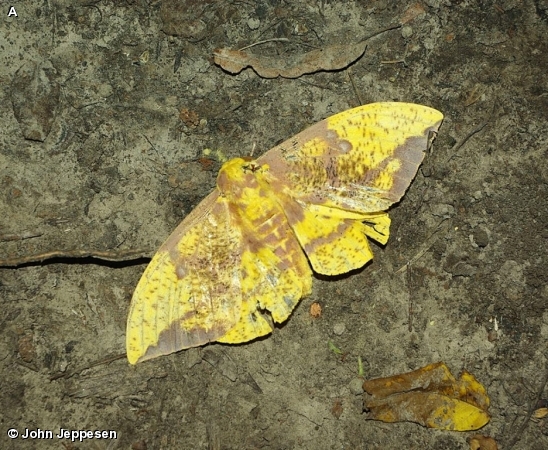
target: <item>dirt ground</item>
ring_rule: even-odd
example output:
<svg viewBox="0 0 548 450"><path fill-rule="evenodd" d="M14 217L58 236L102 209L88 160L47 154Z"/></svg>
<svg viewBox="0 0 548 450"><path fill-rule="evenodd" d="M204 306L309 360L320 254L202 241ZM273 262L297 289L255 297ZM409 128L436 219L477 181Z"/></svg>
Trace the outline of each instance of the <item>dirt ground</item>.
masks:
<svg viewBox="0 0 548 450"><path fill-rule="evenodd" d="M0 268L0 449L468 449L469 433L430 430L412 423L385 424L364 419L358 358L362 358L364 378L392 375L444 360L455 374L466 368L486 386L491 400L491 422L479 432L495 438L500 449L548 449L548 419L530 420L531 412L547 403L548 345L548 239L548 2L544 0L427 0L411 3L383 1L114 1L51 0L0 4L0 259L29 257L45 252L71 250L124 252L132 249L149 257L192 208L215 187L215 176L224 158L261 153L321 119L348 108L376 101L410 101L435 107L446 115L438 137L404 200L392 210L392 235L386 247L374 246L375 259L361 271L332 280L315 278L312 295L302 301L288 322L266 338L240 346L213 344L130 366L125 359L125 324L131 294L149 259L115 262L67 257ZM266 40L249 51L289 61L306 52L336 44L350 45L397 23L403 26L369 37L365 54L346 68L298 77L265 79L249 69L233 76L212 63L215 47L239 48ZM117 439L21 439L26 430L114 430ZM323 306L322 317L313 318L309 311L313 301ZM12 427L21 434L16 440L6 437ZM18 15L8 17L12 5Z"/></svg>

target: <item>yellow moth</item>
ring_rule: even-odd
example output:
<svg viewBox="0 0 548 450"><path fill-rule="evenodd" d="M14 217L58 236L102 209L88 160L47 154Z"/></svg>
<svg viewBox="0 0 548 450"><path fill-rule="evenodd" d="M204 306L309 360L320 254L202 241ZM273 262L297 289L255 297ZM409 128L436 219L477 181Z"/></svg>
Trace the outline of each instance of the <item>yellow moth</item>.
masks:
<svg viewBox="0 0 548 450"><path fill-rule="evenodd" d="M311 293L312 274L337 275L362 267L372 258L368 237L382 244L388 241L390 220L386 210L402 197L415 175L430 141L442 123L443 115L437 110L416 104L387 102L365 105L339 113L314 125L256 159L236 158L225 163L217 176L217 188L188 215L156 253L143 275L133 295L128 318L126 342L128 359L131 364L210 342L241 343L271 333L274 323L284 322L302 297Z"/></svg>

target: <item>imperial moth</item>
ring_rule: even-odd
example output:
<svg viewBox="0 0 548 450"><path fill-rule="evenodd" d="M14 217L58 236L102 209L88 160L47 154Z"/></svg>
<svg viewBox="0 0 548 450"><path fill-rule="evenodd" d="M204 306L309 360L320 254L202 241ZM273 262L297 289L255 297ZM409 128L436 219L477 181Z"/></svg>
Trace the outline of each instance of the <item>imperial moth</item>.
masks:
<svg viewBox="0 0 548 450"><path fill-rule="evenodd" d="M373 256L368 243L368 237L384 245L388 241L390 220L386 210L402 197L415 175L432 138L441 124L444 115L435 109L410 103L385 102L366 105L345 111L325 119L270 150L257 159L235 158L225 163L219 171L216 189L187 216L155 254L139 282L132 297L127 324L126 344L128 361L132 364L210 342L241 343L271 333L274 322L283 323L300 300L311 292L313 271L326 275L342 274L365 265Z"/></svg>

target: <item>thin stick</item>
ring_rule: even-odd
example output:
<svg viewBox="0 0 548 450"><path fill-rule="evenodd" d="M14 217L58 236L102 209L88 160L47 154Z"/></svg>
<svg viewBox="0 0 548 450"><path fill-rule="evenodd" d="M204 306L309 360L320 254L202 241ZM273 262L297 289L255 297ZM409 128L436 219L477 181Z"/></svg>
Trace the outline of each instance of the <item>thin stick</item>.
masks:
<svg viewBox="0 0 548 450"><path fill-rule="evenodd" d="M380 64L406 64L405 60L404 59L401 59L397 60L381 60Z"/></svg>
<svg viewBox="0 0 548 450"><path fill-rule="evenodd" d="M449 225L451 223L447 222L442 228L442 224L449 219L444 219L438 226L437 228L423 244L419 250L406 264L393 273L401 273L405 271L414 263L424 255L440 237L448 231Z"/></svg>
<svg viewBox="0 0 548 450"><path fill-rule="evenodd" d="M478 126L471 131L459 142L453 146L452 151L452 152L456 152L457 151L474 135L480 132L488 123L490 119L488 119L488 120Z"/></svg>
<svg viewBox="0 0 548 450"><path fill-rule="evenodd" d="M351 69L349 68L347 72L348 77L350 81L355 94L358 100L358 104L362 106L363 102L359 94L359 92L357 88L351 73Z"/></svg>
<svg viewBox="0 0 548 450"><path fill-rule="evenodd" d="M109 251L77 250L57 250L28 256L0 259L0 267L16 267L25 264L36 264L56 258L85 258L89 257L101 260L118 262L136 260L142 258L150 258L150 252L140 249L139 250Z"/></svg>
<svg viewBox="0 0 548 450"><path fill-rule="evenodd" d="M514 446L520 439L532 416L537 407L537 405L542 398L543 394L545 388L548 383L548 365L547 363L546 372L544 378L540 386L536 397L533 401L530 406L527 414L523 422L507 445L508 450L511 450Z"/></svg>
<svg viewBox="0 0 548 450"><path fill-rule="evenodd" d="M24 232L20 234L4 234L0 235L0 242L22 240L29 239L42 236L43 234L44 233L36 232Z"/></svg>
<svg viewBox="0 0 548 450"><path fill-rule="evenodd" d="M397 25L392 25L388 27L374 32L360 40L359 42L362 42L385 32L401 28L403 26L400 24L395 24Z"/></svg>
<svg viewBox="0 0 548 450"><path fill-rule="evenodd" d="M403 26L400 24L395 24L397 25L392 25L388 27L374 32L360 40L359 42L365 41L385 32L392 30L401 28ZM280 41L283 42L287 42L290 40L287 38L271 38L265 40L259 41L239 49L239 51L242 51L257 45L261 45L265 43L272 42L276 42Z"/></svg>
<svg viewBox="0 0 548 450"><path fill-rule="evenodd" d="M454 145L451 149L451 155L446 159L447 160L443 163L446 164L455 156L457 151L473 136L478 133L489 123L490 119L489 119L473 129L460 141Z"/></svg>
<svg viewBox="0 0 548 450"><path fill-rule="evenodd" d="M265 40L254 43L239 49L239 51L242 51L257 45L261 45L265 43L277 41L281 41L286 42L290 40L287 38L271 38Z"/></svg>
<svg viewBox="0 0 548 450"><path fill-rule="evenodd" d="M408 262L407 267L407 282L409 295L408 314L408 331L411 332L413 331L413 304L412 273L411 275L412 269L410 265L410 262Z"/></svg>
<svg viewBox="0 0 548 450"><path fill-rule="evenodd" d="M89 364L68 372L61 372L54 375L50 377L50 381L53 381L62 378L68 379L76 374L78 374L85 370L95 367L100 365L109 364L114 361L122 359L126 357L125 353L122 354L114 355L92 362Z"/></svg>

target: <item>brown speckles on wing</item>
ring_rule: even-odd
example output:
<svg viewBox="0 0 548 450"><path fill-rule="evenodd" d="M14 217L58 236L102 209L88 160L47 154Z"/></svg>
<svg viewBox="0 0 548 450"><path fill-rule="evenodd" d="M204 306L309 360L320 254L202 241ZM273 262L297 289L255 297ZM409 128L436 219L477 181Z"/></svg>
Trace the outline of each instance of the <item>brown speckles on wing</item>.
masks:
<svg viewBox="0 0 548 450"><path fill-rule="evenodd" d="M307 203L328 205L359 212L376 212L384 210L401 198L417 171L428 145L429 134L439 128L443 115L436 110L419 105L404 103L375 103L345 111L316 124L291 139L274 148L258 159L259 163L269 163L271 173L284 187L290 195Z"/></svg>
<svg viewBox="0 0 548 450"><path fill-rule="evenodd" d="M386 243L390 221L385 209L401 198L415 174L427 148L429 133L438 129L442 119L441 113L423 106L401 103L378 103L353 109L328 118L268 152L255 162L238 158L224 163L217 180L217 190L209 196L181 223L154 257L142 276L133 296L127 327L127 359L133 363L213 341L232 343L247 341L270 332L273 328L267 310L274 322L285 322L299 300L311 292L312 277L308 261L317 272L330 275L340 274L362 266L372 257L367 237Z"/></svg>
<svg viewBox="0 0 548 450"><path fill-rule="evenodd" d="M312 274L306 258L288 222L285 214L278 200L277 194L261 172L256 172L241 180L241 190L226 194L238 215L235 220L242 231L243 239L243 249L241 261L241 280L242 302L240 321L218 340L221 342L232 343L244 342L272 332L272 324L265 312L269 312L274 322L280 323L286 320L301 298L311 293Z"/></svg>
<svg viewBox="0 0 548 450"><path fill-rule="evenodd" d="M241 243L242 237L238 227L233 226L226 201L214 194L207 198L180 224L153 258L142 277L134 293L128 319L127 334L127 349L129 362L133 363L216 340L227 332L240 318L241 293L240 278Z"/></svg>
<svg viewBox="0 0 548 450"><path fill-rule="evenodd" d="M335 275L363 266L372 256L366 236L385 244L388 238L390 220L385 211L402 197L415 175L427 149L430 132L437 131L443 117L440 112L424 106L404 103L376 103L345 111L316 124L291 139L274 148L258 159L258 163L268 164L272 187L276 191L290 223L314 270L322 274Z"/></svg>

